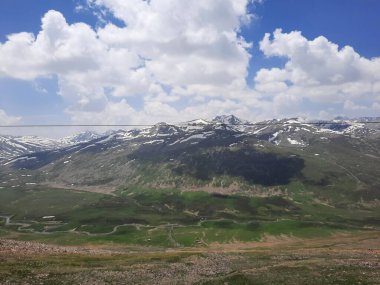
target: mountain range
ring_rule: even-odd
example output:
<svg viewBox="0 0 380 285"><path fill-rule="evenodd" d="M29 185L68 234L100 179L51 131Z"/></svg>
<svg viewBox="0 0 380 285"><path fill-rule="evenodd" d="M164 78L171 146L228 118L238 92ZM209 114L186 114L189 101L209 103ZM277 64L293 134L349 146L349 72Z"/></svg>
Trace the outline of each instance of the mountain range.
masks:
<svg viewBox="0 0 380 285"><path fill-rule="evenodd" d="M22 155L49 150L57 149L89 141L100 137L100 135L94 132L86 131L81 133L74 135L58 139L45 138L36 136L12 136L0 135L0 162L15 157Z"/></svg>
<svg viewBox="0 0 380 285"><path fill-rule="evenodd" d="M224 193L242 193L260 195L290 191L296 187L314 192L321 199L337 201L362 199L372 201L379 198L380 175L378 167L380 156L380 124L376 123L378 118L370 118L350 120L340 119L329 121L309 121L299 118L265 121L257 123L251 123L233 116L223 115L209 121L200 119L177 124L160 123L147 128L140 129L112 131L102 135L89 132L66 138L56 140L33 137L16 137L2 136L0 142L1 172L2 186L17 187L39 185L56 185L67 188L122 189L137 185L154 188L177 188L185 191L200 190Z"/></svg>

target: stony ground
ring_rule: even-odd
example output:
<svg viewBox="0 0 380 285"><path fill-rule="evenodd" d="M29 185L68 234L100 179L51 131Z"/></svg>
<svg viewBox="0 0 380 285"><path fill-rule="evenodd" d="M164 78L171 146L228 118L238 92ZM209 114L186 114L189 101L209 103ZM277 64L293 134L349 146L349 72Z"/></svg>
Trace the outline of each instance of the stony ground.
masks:
<svg viewBox="0 0 380 285"><path fill-rule="evenodd" d="M34 242L0 239L0 284L224 284L366 284L380 284L380 232L363 232L352 234L341 234L326 238L306 240L294 239L290 237L267 237L260 243L213 244L208 247L171 249L121 247L123 246L99 246L89 245L78 247L72 247L49 245Z"/></svg>

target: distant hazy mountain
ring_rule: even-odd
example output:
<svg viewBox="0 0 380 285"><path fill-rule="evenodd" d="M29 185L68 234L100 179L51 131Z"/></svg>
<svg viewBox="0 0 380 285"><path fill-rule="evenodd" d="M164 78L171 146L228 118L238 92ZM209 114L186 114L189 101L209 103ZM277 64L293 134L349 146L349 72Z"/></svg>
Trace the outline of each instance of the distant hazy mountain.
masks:
<svg viewBox="0 0 380 285"><path fill-rule="evenodd" d="M58 141L62 144L67 145L71 145L80 143L87 142L91 140L96 139L102 136L102 135L92 131L86 131L74 135L65 137L56 141Z"/></svg>
<svg viewBox="0 0 380 285"><path fill-rule="evenodd" d="M12 136L0 135L0 161L27 154L49 150L53 150L88 141L98 138L100 135L94 132L88 131L74 135L66 137L59 139L55 139L45 138L34 136Z"/></svg>

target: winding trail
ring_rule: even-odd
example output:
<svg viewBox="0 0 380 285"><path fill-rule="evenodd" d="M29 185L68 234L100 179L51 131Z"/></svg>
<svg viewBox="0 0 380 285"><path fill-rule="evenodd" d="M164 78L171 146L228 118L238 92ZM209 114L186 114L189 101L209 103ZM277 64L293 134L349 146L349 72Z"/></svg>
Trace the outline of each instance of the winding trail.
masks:
<svg viewBox="0 0 380 285"><path fill-rule="evenodd" d="M168 238L171 243L175 246L180 246L174 237L174 228L182 228L189 227L186 225L168 223L155 226L135 223L130 223L122 224L114 226L110 232L100 233L93 233L86 231L77 231L76 228L70 230L60 231L37 231L34 229L28 229L33 223L23 223L11 222L13 215L0 215L0 219L5 219L5 226L18 226L17 230L23 232L29 232L35 234L45 235L49 235L59 233L68 233L82 235L80 234L89 236L94 237L106 236L111 235L117 232L119 228L131 226L135 228L140 231L142 227L151 230L164 229L168 229ZM201 229L203 223L208 222L220 222L224 221L229 222L240 225L247 225L253 221L242 222L238 222L234 220L226 219L220 218L222 219L210 219L208 220L204 219L193 225L190 226L195 227L200 227ZM354 229L362 229L362 227L358 226L341 223L326 222L322 222L312 221L320 225L343 226L348 227ZM202 243L207 244L203 239L205 236L205 232L202 232L204 236L200 239ZM380 230L378 227L373 227L374 230ZM59 225L65 225L64 223Z"/></svg>
<svg viewBox="0 0 380 285"><path fill-rule="evenodd" d="M13 215L10 216L0 215L0 219L1 218L5 220L5 226L18 226L17 230L20 231L28 231L34 233L38 233L33 229L26 229L32 225L33 224L23 223L12 223L11 221L11 217L12 219Z"/></svg>

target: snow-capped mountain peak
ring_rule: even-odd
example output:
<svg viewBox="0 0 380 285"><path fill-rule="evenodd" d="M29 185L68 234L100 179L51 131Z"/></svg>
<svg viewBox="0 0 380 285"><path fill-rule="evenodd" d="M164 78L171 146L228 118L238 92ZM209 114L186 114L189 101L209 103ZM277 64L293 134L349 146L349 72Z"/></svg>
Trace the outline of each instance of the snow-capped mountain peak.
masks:
<svg viewBox="0 0 380 285"><path fill-rule="evenodd" d="M181 124L182 125L208 125L212 123L208 121L203 119L196 119L194 120L188 121Z"/></svg>
<svg viewBox="0 0 380 285"><path fill-rule="evenodd" d="M94 132L88 131L83 132L75 135L59 139L46 138L42 137L34 136L18 136L0 135L0 160L6 160L15 157L27 154L62 148L81 143L87 142L94 139L101 137L102 136Z"/></svg>
<svg viewBox="0 0 380 285"><path fill-rule="evenodd" d="M199 119L177 124L171 124L161 123L141 129L110 131L101 135L93 132L88 131L71 136L56 140L30 136L20 137L0 136L0 160L7 160L33 153L76 146L80 147L87 142L97 146L111 143L116 147L124 142L133 140L136 146L146 144L164 142L169 145L190 144L196 144L200 141L213 137L217 139L221 136L240 138L249 136L256 139L263 140L278 145L292 145L300 147L307 147L311 141L321 139L325 140L338 136L360 137L364 138L373 137L380 137L379 124L369 123L374 121L368 118L364 122L352 120L336 121L308 121L303 118L295 118L263 121L255 124L238 118L233 115L224 115L215 117L212 121Z"/></svg>
<svg viewBox="0 0 380 285"><path fill-rule="evenodd" d="M216 116L212 121L213 123L217 123L231 125L238 125L250 123L248 121L242 120L239 118L233 115L219 115L221 116Z"/></svg>
<svg viewBox="0 0 380 285"><path fill-rule="evenodd" d="M85 132L78 133L74 135L65 137L61 139L57 140L62 144L64 144L68 145L80 143L89 141L101 137L102 135L92 131L83 131Z"/></svg>

